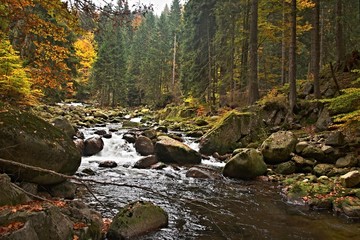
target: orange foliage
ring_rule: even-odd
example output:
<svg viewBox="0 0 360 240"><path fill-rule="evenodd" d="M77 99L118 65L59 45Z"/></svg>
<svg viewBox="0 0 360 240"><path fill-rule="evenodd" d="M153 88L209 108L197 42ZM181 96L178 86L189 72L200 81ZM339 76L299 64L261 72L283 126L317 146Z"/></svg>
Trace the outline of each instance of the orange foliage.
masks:
<svg viewBox="0 0 360 240"><path fill-rule="evenodd" d="M22 228L25 224L22 222L13 222L5 226L0 226L0 236L3 235L13 232Z"/></svg>

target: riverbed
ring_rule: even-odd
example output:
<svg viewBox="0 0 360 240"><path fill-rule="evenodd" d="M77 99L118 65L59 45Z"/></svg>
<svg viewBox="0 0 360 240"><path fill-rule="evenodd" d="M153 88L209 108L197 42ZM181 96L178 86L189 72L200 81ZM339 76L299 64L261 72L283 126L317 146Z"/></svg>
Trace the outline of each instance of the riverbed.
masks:
<svg viewBox="0 0 360 240"><path fill-rule="evenodd" d="M224 178L214 179L197 179L186 177L188 167L170 166L160 170L140 169L133 168L134 163L142 157L136 153L132 144L127 143L122 137L127 130L121 129L121 125L112 124L101 127L86 129L82 129L86 137L92 136L95 130L120 129L112 134L112 138L104 139L104 148L99 154L89 157L83 157L79 173L86 168L91 168L97 174L88 177L95 180L127 185L138 186L142 188L108 185L92 184L91 189L97 200L89 193L85 195L85 201L92 207L102 213L103 217L112 218L119 208L130 202L139 200L150 201L164 208L169 213L169 226L139 239L215 239L314 239L360 239L360 224L341 216L335 216L332 212L324 211L309 211L306 206L299 206L288 203L281 197L281 190L276 183L260 181L243 181ZM213 169L220 168L224 165L212 159L208 160L203 160L202 165ZM114 161L119 165L115 168L99 168L97 163L108 160ZM198 149L194 139L185 138L186 143L193 148ZM152 191L144 190L145 187ZM104 204L99 204L99 200Z"/></svg>

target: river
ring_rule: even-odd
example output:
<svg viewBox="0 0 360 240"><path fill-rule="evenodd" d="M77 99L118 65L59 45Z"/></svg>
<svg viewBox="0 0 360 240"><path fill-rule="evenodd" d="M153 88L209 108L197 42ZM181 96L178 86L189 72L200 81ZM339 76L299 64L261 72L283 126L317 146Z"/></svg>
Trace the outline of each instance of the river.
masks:
<svg viewBox="0 0 360 240"><path fill-rule="evenodd" d="M164 208L169 213L169 226L139 239L166 239L170 240L181 239L210 239L214 240L229 239L233 240L246 239L360 239L360 223L354 223L343 217L336 216L327 211L310 211L304 206L296 206L285 202L280 193L280 189L275 183L259 181L242 181L223 178L214 180L189 178L185 176L187 168L183 167L167 167L161 170L143 170L132 168L133 164L142 157L135 152L133 145L126 142L122 137L126 130L121 129L114 133L111 139L104 139L104 149L97 155L90 157L83 157L79 172L86 168L90 168L97 173L91 178L96 180L147 187L155 192L149 192L141 189L108 185L91 184L91 190L106 207L102 205L89 194L86 195L85 200L90 206L101 212L104 217L112 218L119 208L130 202L141 200L150 201ZM119 125L108 125L104 127L82 129L86 137L90 137L95 130L115 128L119 128ZM98 162L109 160L119 163L117 168L98 168ZM203 165L220 168L224 165L211 159L203 161ZM193 139L186 138L186 143L196 150L197 146Z"/></svg>

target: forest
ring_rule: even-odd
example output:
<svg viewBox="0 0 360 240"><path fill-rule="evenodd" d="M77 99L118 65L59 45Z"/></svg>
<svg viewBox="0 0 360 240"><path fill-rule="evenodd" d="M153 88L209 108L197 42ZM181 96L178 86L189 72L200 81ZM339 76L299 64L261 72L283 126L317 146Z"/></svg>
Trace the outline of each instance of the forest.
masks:
<svg viewBox="0 0 360 240"><path fill-rule="evenodd" d="M93 101L102 106L135 106L146 105L162 107L169 103L196 102L218 107L228 106L233 107L251 105L273 88L284 86L290 88L289 103L296 101L296 83L300 81L314 81L315 97L320 99L319 86L320 71L330 69L330 64L345 71L357 71L354 62L358 57L360 29L359 24L360 4L357 0L345 1L341 0L319 1L304 0L238 1L233 0L225 1L188 1L183 5L177 0L163 10L160 16L154 15L150 6L131 6L124 0L98 7L90 1L30 0L2 0L0 4L1 12L0 21L1 47L0 62L1 70L0 89L2 102L33 104L37 102L59 102L69 98L81 101Z"/></svg>

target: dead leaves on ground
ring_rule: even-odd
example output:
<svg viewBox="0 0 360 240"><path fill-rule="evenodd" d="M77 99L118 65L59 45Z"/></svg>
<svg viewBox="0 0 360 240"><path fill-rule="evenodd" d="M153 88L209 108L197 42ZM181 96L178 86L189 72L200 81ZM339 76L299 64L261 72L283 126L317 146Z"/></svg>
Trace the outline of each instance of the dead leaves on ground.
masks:
<svg viewBox="0 0 360 240"><path fill-rule="evenodd" d="M5 226L0 226L0 236L13 232L22 228L25 224L26 223L20 222L13 222Z"/></svg>

